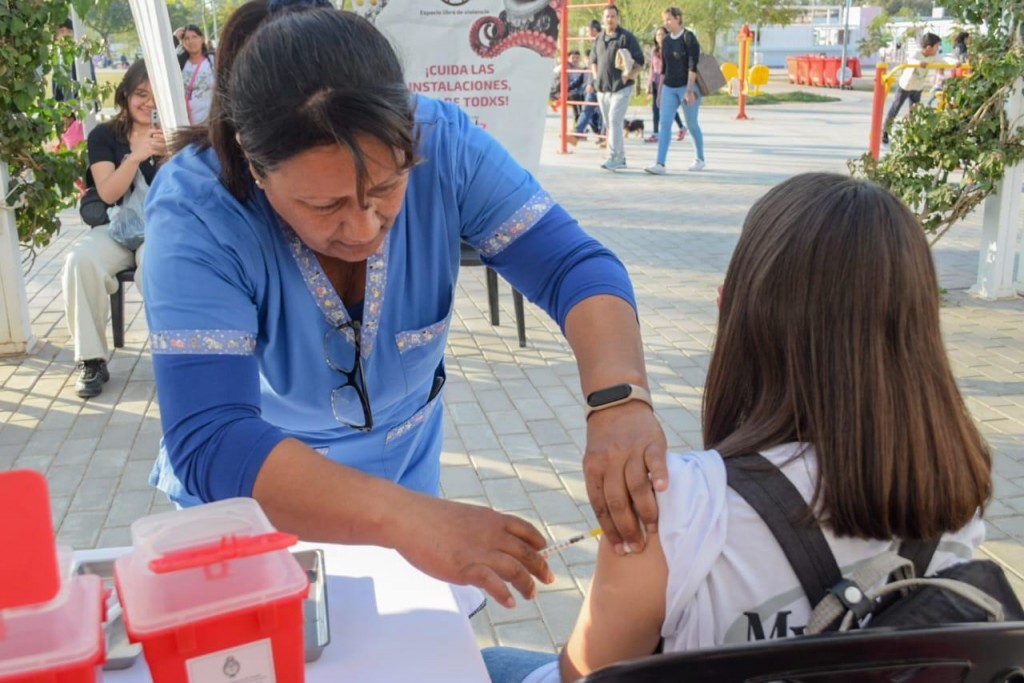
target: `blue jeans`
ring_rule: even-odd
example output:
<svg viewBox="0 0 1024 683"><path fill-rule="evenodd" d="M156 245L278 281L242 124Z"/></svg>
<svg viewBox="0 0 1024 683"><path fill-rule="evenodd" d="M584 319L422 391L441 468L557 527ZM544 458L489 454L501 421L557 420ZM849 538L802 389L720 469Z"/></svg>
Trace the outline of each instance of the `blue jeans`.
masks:
<svg viewBox="0 0 1024 683"><path fill-rule="evenodd" d="M531 673L540 667L556 660L558 655L510 647L492 647L481 650L492 683L521 683Z"/></svg>
<svg viewBox="0 0 1024 683"><path fill-rule="evenodd" d="M588 125L590 126L594 133L599 134L601 133L602 124L600 110L599 106L584 106L580 115L577 120L575 131L581 134L585 132ZM584 96L584 101L588 102L592 102L596 105L598 101L596 93L589 93Z"/></svg>
<svg viewBox="0 0 1024 683"><path fill-rule="evenodd" d="M670 131L673 116L681 105L684 118L695 148L697 159L704 160L704 154L703 135L699 125L698 117L699 109L702 98L699 89L695 87L693 91L696 97L693 104L685 104L686 86L675 88L662 85L661 89L660 124L661 129ZM671 139L671 135L660 135L658 143L657 163L664 166Z"/></svg>
<svg viewBox="0 0 1024 683"><path fill-rule="evenodd" d="M655 135L659 134L660 122L659 89L660 86L653 82L650 89L653 126ZM678 112L676 112L674 120L679 129L685 130L685 126L679 116ZM668 129L668 135L672 131Z"/></svg>

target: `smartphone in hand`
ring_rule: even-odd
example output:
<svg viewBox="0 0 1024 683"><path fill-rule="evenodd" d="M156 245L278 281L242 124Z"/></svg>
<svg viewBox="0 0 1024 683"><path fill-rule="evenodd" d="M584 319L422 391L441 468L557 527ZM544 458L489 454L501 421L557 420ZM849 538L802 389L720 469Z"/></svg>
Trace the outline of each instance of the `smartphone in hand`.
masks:
<svg viewBox="0 0 1024 683"><path fill-rule="evenodd" d="M158 110L154 109L151 113L151 125L155 128L160 130L161 126Z"/></svg>

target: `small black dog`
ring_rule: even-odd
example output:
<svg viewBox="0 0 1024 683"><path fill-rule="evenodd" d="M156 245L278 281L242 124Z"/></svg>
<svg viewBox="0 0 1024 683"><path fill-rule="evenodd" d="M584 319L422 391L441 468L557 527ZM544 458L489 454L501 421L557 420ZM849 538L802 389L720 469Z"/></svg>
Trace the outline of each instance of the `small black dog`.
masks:
<svg viewBox="0 0 1024 683"><path fill-rule="evenodd" d="M626 137L633 134L640 138L644 137L645 124L643 119L625 119L623 125L623 132Z"/></svg>

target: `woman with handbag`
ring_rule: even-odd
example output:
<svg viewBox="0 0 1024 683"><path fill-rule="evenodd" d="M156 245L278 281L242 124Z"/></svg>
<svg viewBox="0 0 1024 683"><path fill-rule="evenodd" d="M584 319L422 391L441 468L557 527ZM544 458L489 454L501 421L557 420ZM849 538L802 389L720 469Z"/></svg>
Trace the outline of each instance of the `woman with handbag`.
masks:
<svg viewBox="0 0 1024 683"><path fill-rule="evenodd" d="M651 70L648 87L648 94L651 98L651 104L653 124L653 134L644 139L646 143L655 143L659 141L660 116L660 89L663 79L662 44L667 32L663 26L658 28L655 34L655 44L650 55ZM678 129L677 141L683 141L687 132L677 110L674 119ZM666 134L671 135L670 128Z"/></svg>
<svg viewBox="0 0 1024 683"><path fill-rule="evenodd" d="M188 24L174 31L179 63L185 88L185 98L190 125L198 125L207 121L213 97L215 80L214 59L213 52L208 48L202 28L194 24Z"/></svg>
<svg viewBox="0 0 1024 683"><path fill-rule="evenodd" d="M80 373L76 383L77 394L83 398L96 397L109 377L106 362L108 355L105 328L109 312L109 296L118 289L117 272L131 268L142 269L142 203L145 191L152 182L160 159L167 152L163 132L151 120L156 107L144 61L139 60L129 68L115 92L115 103L120 111L112 121L98 125L87 138L89 165L86 175L87 192L80 205L82 220L94 229L73 244L65 260L62 277L66 319L74 344L74 358L79 364ZM137 273L136 284L141 287L141 273Z"/></svg>
<svg viewBox="0 0 1024 683"><path fill-rule="evenodd" d="M702 94L697 82L697 65L700 58L700 46L695 35L683 27L681 10L677 7L670 7L663 11L664 27L667 33L662 44L663 81L661 87L660 127L670 131L672 118L681 105L684 118L695 148L695 160L689 167L688 171L701 171L705 168L703 137L698 118ZM665 175L667 153L672 138L666 134L659 139L657 159L655 164L646 168L646 172L655 175Z"/></svg>

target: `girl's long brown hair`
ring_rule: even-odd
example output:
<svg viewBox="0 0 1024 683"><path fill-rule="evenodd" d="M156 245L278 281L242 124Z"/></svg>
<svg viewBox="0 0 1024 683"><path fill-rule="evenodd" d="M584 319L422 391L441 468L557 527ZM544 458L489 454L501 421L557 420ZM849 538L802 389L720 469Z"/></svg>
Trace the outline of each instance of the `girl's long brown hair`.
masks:
<svg viewBox="0 0 1024 683"><path fill-rule="evenodd" d="M930 252L918 220L896 197L874 184L835 174L816 173L796 176L772 189L751 208L727 272L720 309L719 326L704 395L704 442L726 457L796 441L813 444L819 465L813 507L836 535L880 539L900 538L931 539L964 526L988 500L992 491L990 453L963 404L946 356L939 325L939 290Z"/></svg>

